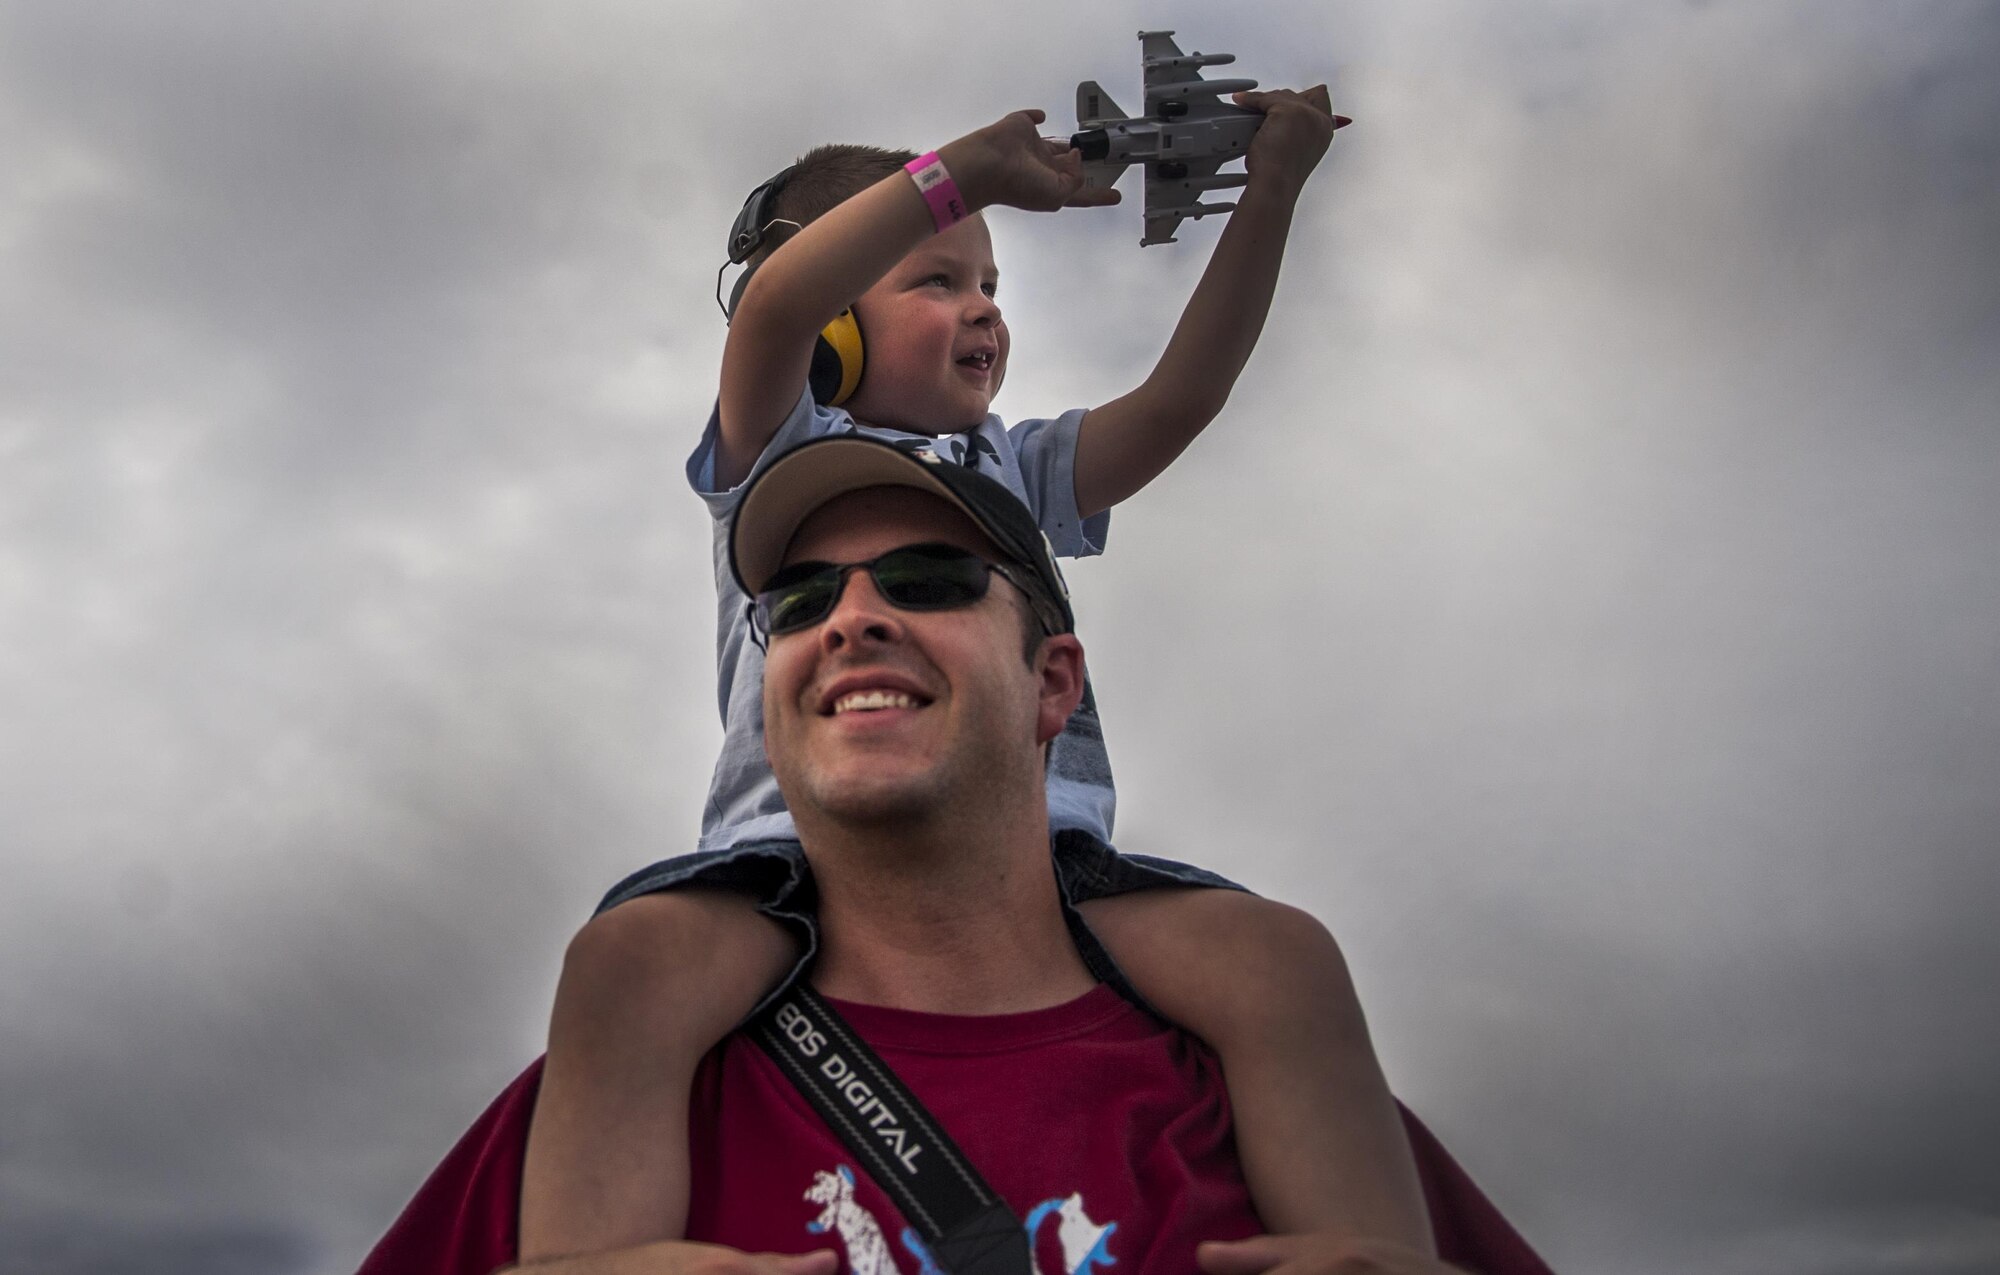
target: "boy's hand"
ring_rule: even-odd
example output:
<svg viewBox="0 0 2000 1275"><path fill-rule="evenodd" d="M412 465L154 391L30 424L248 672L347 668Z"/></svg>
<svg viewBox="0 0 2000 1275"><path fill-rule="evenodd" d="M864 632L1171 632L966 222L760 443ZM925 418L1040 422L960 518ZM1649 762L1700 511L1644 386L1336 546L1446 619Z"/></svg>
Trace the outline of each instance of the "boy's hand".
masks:
<svg viewBox="0 0 2000 1275"><path fill-rule="evenodd" d="M1030 109L1013 113L942 148L939 154L972 209L1001 204L1036 211L1053 211L1066 206L1104 206L1118 203L1121 195L1113 189L1085 187L1081 155L1062 141L1043 138L1036 127L1047 118L1042 110Z"/></svg>
<svg viewBox="0 0 2000 1275"><path fill-rule="evenodd" d="M1238 106L1263 112L1266 118L1253 137L1245 162L1251 188L1266 187L1295 198L1330 144L1333 131L1352 121L1331 113L1328 87L1322 84L1300 92L1287 90L1238 92L1232 98Z"/></svg>
<svg viewBox="0 0 2000 1275"><path fill-rule="evenodd" d="M1196 1263L1203 1275L1467 1275L1458 1267L1450 1266L1432 1257L1390 1242L1321 1233L1277 1236L1266 1235L1233 1242L1206 1241L1197 1246Z"/></svg>
<svg viewBox="0 0 2000 1275"><path fill-rule="evenodd" d="M573 1257L551 1259L502 1268L496 1275L834 1275L840 1265L837 1252L827 1248L800 1254L748 1253L719 1245L693 1242L667 1241Z"/></svg>

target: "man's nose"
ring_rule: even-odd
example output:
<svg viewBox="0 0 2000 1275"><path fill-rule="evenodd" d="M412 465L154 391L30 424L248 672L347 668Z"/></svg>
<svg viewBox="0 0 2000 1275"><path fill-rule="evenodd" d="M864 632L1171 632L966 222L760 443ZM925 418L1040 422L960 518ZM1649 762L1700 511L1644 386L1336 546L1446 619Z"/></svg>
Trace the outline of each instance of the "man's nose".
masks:
<svg viewBox="0 0 2000 1275"><path fill-rule="evenodd" d="M820 635L823 649L828 652L838 651L852 645L899 640L904 632L900 612L886 601L875 588L873 579L866 570L855 570L847 573L844 586L834 608L822 623Z"/></svg>
<svg viewBox="0 0 2000 1275"><path fill-rule="evenodd" d="M1001 317L1001 311L996 299L982 292L976 294L976 298L968 303L966 313L967 321L976 326L992 326L998 323Z"/></svg>

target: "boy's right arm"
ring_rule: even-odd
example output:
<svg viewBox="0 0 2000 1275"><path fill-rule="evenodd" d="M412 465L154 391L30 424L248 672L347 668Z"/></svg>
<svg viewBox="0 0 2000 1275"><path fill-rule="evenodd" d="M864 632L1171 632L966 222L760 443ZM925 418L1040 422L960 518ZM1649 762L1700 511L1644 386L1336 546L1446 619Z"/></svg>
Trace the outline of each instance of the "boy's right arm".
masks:
<svg viewBox="0 0 2000 1275"><path fill-rule="evenodd" d="M758 914L748 897L720 891L691 889L640 896L591 920L568 946L552 1016L548 1053L528 1137L521 1189L519 1256L524 1262L680 1238L684 1234L689 1191L688 1111L694 1073L703 1055L741 1021L798 957L797 942L777 924Z"/></svg>
<svg viewBox="0 0 2000 1275"><path fill-rule="evenodd" d="M857 194L801 229L757 266L732 315L722 362L715 475L717 489L731 488L744 479L797 400L807 380L815 338L821 330L936 229L929 206L909 175L897 172ZM1018 111L940 148L938 153L970 211L998 204L1048 212L1069 205L1117 203L1117 191L1084 188L1080 157L1065 146L1042 139L1035 128L1046 116L1039 110Z"/></svg>

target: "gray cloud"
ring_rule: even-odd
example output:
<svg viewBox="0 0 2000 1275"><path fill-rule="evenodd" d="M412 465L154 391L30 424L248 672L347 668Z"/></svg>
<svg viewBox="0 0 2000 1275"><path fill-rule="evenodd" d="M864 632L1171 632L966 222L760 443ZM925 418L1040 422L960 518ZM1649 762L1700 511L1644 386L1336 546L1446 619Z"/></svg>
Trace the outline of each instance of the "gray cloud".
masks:
<svg viewBox="0 0 2000 1275"><path fill-rule="evenodd" d="M1990 6L1375 7L1250 17L1033 7L985 58L960 57L931 12L774 10L780 41L689 8L600 3L552 19L540 6L0 6L0 606L1 1088L38 1097L0 1113L0 1270L348 1270L464 1124L536 1050L563 940L609 882L691 837L715 744L705 521L677 474L710 397L721 334L708 300L719 239L744 188L824 136L922 143L1038 100L1063 124L1075 79L1132 80L1133 29L1169 24L1273 85L1328 77L1354 117L1305 201L1273 323L1227 415L1172 473L1118 514L1112 553L1073 572L1120 779L1123 844L1202 861L1317 910L1344 940L1395 1083L1563 1268L1613 1271L1975 1271L1996 1265L1993 971L2000 646L1996 188L2000 27ZM1141 254L1132 209L1050 219L995 216L1017 358L1002 410L1018 416L1111 397L1144 373L1214 231Z"/></svg>
<svg viewBox="0 0 2000 1275"><path fill-rule="evenodd" d="M8 1251L0 1257L0 1270L10 1275L212 1275L262 1275L307 1269L310 1247L303 1234L276 1229L259 1222L209 1227L166 1221L150 1227L106 1229L100 1219L35 1217L9 1227Z"/></svg>

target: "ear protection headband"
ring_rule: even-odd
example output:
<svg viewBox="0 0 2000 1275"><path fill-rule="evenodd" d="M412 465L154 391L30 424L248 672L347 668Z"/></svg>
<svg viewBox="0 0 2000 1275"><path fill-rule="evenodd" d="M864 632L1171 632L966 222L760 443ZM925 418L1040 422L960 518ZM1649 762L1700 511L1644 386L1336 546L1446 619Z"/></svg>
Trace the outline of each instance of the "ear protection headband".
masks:
<svg viewBox="0 0 2000 1275"><path fill-rule="evenodd" d="M851 306L826 325L816 339L809 374L809 385L815 401L827 406L838 406L850 398L859 386L864 368L864 353L861 332ZM742 264L764 245L771 227L784 224L796 231L799 224L772 215L773 205L793 170L790 166L752 190L732 226L728 242L728 264ZM738 277L723 308L726 320L732 316L757 265L751 265ZM718 270L718 301L721 274Z"/></svg>

